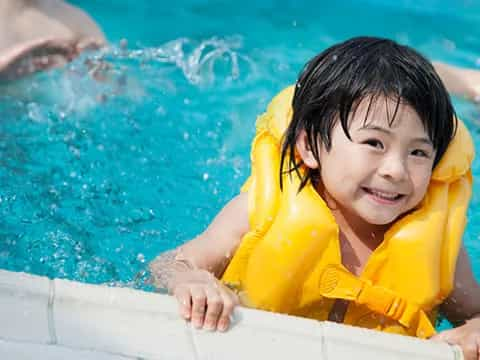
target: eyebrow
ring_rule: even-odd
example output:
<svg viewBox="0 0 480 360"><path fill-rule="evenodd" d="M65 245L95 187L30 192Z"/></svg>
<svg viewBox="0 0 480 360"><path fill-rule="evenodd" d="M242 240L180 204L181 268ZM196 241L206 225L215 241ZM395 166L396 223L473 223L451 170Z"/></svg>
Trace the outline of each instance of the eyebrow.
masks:
<svg viewBox="0 0 480 360"><path fill-rule="evenodd" d="M374 130L378 131L391 135L393 134L393 132L383 127L369 125L365 125L358 130ZM428 138L424 137L420 137L412 139L413 142L419 142L424 143L428 145L433 146L433 145L432 141Z"/></svg>

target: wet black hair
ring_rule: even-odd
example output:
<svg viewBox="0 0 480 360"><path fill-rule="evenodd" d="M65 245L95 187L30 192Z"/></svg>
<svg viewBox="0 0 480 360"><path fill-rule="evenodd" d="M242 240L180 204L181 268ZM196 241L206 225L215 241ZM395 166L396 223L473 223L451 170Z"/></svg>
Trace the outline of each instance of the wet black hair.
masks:
<svg viewBox="0 0 480 360"><path fill-rule="evenodd" d="M369 37L356 37L328 48L315 57L306 64L297 81L292 103L293 113L291 121L284 135L281 155L280 178L281 189L283 175L295 172L301 179L299 191L310 181L319 180L319 170L307 168L303 175L299 171L303 164L300 158L296 155L295 146L302 129L306 132L308 145L319 162L319 151L318 144L320 140L328 151L331 147L331 131L339 120L347 137L351 139L348 131L350 115L364 99L369 101L369 111L373 102L380 98L390 99L396 102L396 109L388 121L390 126L394 122L396 113L400 104L407 104L416 111L424 126L436 152L433 166L435 167L445 152L456 131L457 119L448 93L431 63L417 51L388 39Z"/></svg>

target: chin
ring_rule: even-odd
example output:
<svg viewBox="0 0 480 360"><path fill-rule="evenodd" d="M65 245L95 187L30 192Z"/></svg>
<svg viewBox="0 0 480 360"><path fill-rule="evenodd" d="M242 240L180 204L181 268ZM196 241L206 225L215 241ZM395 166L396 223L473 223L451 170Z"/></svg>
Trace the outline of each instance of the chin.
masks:
<svg viewBox="0 0 480 360"><path fill-rule="evenodd" d="M379 226L383 226L391 224L396 221L399 217L398 214L397 216L389 217L372 217L364 218L364 221L372 225Z"/></svg>

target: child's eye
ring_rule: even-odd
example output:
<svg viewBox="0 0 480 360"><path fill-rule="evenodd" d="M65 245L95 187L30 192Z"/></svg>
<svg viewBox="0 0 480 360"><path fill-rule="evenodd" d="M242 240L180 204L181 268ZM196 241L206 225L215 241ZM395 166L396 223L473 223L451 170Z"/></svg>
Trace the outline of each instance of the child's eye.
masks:
<svg viewBox="0 0 480 360"><path fill-rule="evenodd" d="M415 156L423 157L427 157L428 159L429 155L426 151L420 149L416 149L414 150L413 150L411 154Z"/></svg>
<svg viewBox="0 0 480 360"><path fill-rule="evenodd" d="M363 143L378 149L383 149L384 147L382 142L376 139L370 139L363 142Z"/></svg>

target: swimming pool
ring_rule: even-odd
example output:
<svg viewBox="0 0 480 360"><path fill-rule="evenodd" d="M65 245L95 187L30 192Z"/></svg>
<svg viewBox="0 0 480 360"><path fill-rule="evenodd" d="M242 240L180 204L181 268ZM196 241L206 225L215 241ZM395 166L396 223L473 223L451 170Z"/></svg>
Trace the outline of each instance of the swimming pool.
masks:
<svg viewBox="0 0 480 360"><path fill-rule="evenodd" d="M377 0L340 1L319 6L318 1L264 1L260 4L231 1L186 1L167 7L153 1L112 0L99 2L73 1L88 11L102 25L113 46L105 51L86 55L63 70L41 74L20 83L0 88L0 109L2 116L0 136L0 268L74 280L148 289L144 281L146 263L160 252L178 245L201 231L225 202L235 194L249 173L249 150L256 115L262 112L272 96L295 79L305 61L325 47L354 35L386 36L415 47L431 58L467 66L480 66L480 3L472 1L400 1L391 6L390 2ZM480 276L480 235L479 160L474 163L475 188L465 240L474 263L475 275ZM479 108L455 98L456 108L471 130L478 150L480 143ZM89 64L102 60L110 64L104 81L92 80ZM126 50L118 46L122 37L130 42Z"/></svg>

